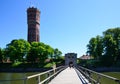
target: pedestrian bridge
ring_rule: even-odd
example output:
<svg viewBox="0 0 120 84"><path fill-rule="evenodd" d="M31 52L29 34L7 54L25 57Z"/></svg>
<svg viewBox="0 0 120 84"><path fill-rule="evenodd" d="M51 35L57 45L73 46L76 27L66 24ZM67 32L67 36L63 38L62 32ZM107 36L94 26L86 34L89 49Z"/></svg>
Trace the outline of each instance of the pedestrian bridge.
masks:
<svg viewBox="0 0 120 84"><path fill-rule="evenodd" d="M29 81L29 79L36 77L37 77L38 84L104 84L106 83L102 83L101 80L102 79L106 78L111 81L115 83L113 84L120 84L120 80L116 78L103 74L99 73L83 67L79 66L73 67L71 68L67 66L59 66L61 67L54 68L51 70L38 74L26 77L24 80L24 84L27 84L27 81ZM41 79L41 75L44 75L42 74L46 74L46 78L42 80Z"/></svg>
<svg viewBox="0 0 120 84"><path fill-rule="evenodd" d="M59 66L61 67L54 68L50 70L40 73L34 75L28 76L25 77L20 79L6 80L0 80L0 84L3 84L3 82L10 81L23 81L23 83L21 84L33 84L33 83L28 82L33 79L35 79L34 82L34 84L101 84L105 84L107 83L103 83L101 80L105 78L106 79L107 79L114 83L110 83L113 84L120 84L120 80L116 78L106 75L99 73L83 67L79 66L73 67L71 68L67 66ZM44 74L44 79L43 77Z"/></svg>
<svg viewBox="0 0 120 84"><path fill-rule="evenodd" d="M49 84L89 84L89 81L80 73L79 72L76 68L68 68L70 67L67 68L57 75L54 79L49 82Z"/></svg>

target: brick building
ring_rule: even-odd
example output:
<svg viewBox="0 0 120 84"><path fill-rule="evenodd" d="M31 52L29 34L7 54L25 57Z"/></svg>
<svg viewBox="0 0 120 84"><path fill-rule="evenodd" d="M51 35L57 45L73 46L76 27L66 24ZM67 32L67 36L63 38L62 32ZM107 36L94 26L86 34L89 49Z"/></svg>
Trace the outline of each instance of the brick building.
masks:
<svg viewBox="0 0 120 84"><path fill-rule="evenodd" d="M28 31L28 38L27 36L28 42L35 42L33 41L38 42L39 42L40 39L39 34L40 20L40 12L37 8L31 7L27 9L27 17Z"/></svg>

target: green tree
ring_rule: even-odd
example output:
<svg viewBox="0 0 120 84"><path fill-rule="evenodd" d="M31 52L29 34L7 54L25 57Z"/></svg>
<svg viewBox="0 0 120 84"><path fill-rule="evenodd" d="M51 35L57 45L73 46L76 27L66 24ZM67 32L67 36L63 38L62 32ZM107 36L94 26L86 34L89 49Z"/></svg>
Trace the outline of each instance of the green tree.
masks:
<svg viewBox="0 0 120 84"><path fill-rule="evenodd" d="M92 57L96 58L96 50L97 42L96 38L91 38L88 45L87 46L88 50L87 48L87 52L90 56L94 56Z"/></svg>
<svg viewBox="0 0 120 84"><path fill-rule="evenodd" d="M27 53L30 49L30 44L26 41L22 39L18 39L20 40L12 40L11 43L7 44L7 48L6 46L5 51L6 57L9 57L12 62L18 61L23 62L26 57Z"/></svg>
<svg viewBox="0 0 120 84"><path fill-rule="evenodd" d="M96 54L96 59L99 60L100 60L101 57L103 53L103 38L99 36L97 36L96 39L97 42L95 52L96 52L95 56Z"/></svg>
<svg viewBox="0 0 120 84"><path fill-rule="evenodd" d="M0 47L0 64L3 60L3 51Z"/></svg>
<svg viewBox="0 0 120 84"><path fill-rule="evenodd" d="M96 36L96 38L91 38L88 45L87 46L87 50L88 48L87 52L96 59L98 59L102 62L101 63L107 66L111 66L113 64L117 63L120 59L120 29L119 27L117 28L112 28L107 30L103 32L103 36L102 37L100 36Z"/></svg>
<svg viewBox="0 0 120 84"><path fill-rule="evenodd" d="M116 45L114 45L114 48L116 48L114 52L115 57L114 60L119 61L120 59L120 28L118 26L117 28L113 28L109 29L104 32L103 33L104 37L107 35L111 35L111 36L116 43Z"/></svg>
<svg viewBox="0 0 120 84"><path fill-rule="evenodd" d="M102 61L105 65L109 66L112 65L115 60L114 61L116 49L116 41L114 41L113 37L110 35L105 35L103 43L104 45L103 44L104 48L104 52L103 50L104 54L102 57Z"/></svg>
<svg viewBox="0 0 120 84"><path fill-rule="evenodd" d="M94 59L99 60L103 52L103 45L102 41L103 41L102 37L98 36L95 37L97 38L91 38L88 45L87 46L88 49L87 52L89 55L94 57Z"/></svg>
<svg viewBox="0 0 120 84"><path fill-rule="evenodd" d="M37 62L44 63L45 59L49 58L48 57L53 55L53 48L52 47L41 42L32 42L31 44L31 48L27 57L27 60L33 63Z"/></svg>
<svg viewBox="0 0 120 84"><path fill-rule="evenodd" d="M62 54L61 50L60 52L58 48L55 48L54 51L54 59L55 59L59 58Z"/></svg>

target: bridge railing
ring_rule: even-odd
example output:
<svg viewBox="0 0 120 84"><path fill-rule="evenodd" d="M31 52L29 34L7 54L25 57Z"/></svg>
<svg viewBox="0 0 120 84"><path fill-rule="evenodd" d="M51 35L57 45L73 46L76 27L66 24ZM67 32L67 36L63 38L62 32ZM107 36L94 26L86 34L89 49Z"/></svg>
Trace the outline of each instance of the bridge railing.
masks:
<svg viewBox="0 0 120 84"><path fill-rule="evenodd" d="M27 81L30 79L38 77L37 78L38 84L42 84L48 82L52 79L59 73L67 67L63 66L59 66L61 67L54 68L50 70L37 74L29 76L24 79L24 84L27 84ZM44 80L40 80L41 78L40 79L41 75L42 75L46 74L47 75Z"/></svg>
<svg viewBox="0 0 120 84"><path fill-rule="evenodd" d="M14 82L14 81L23 81L23 83L22 84L28 84L29 80L34 80L34 79L37 79L35 80L35 84L37 80L37 84L43 84L43 83L46 83L48 82L53 78L59 73L66 68L65 66L60 66L61 67L53 68L53 69L40 73L39 73L38 74L32 75L31 76L27 76L23 78L10 79L10 80L0 80L0 84L2 83L5 83L6 84L5 82L9 83L8 82ZM44 79L42 79L43 75L44 75ZM41 79L42 79L42 80Z"/></svg>
<svg viewBox="0 0 120 84"><path fill-rule="evenodd" d="M89 81L94 84L102 84L101 81L102 77L103 78L109 79L110 82L111 80L114 81L115 84L120 84L120 79L118 79L114 77L113 77L100 73L94 71L80 66L77 66L77 68ZM94 77L93 78L93 76L94 76Z"/></svg>

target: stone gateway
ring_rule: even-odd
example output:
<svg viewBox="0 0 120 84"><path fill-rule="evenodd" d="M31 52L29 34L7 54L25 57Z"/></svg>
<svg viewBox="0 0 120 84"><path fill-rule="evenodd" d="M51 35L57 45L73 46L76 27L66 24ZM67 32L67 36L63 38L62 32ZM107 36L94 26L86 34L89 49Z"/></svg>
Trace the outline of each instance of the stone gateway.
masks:
<svg viewBox="0 0 120 84"><path fill-rule="evenodd" d="M65 54L65 65L68 66L76 66L77 62L77 54L75 53L69 53Z"/></svg>

